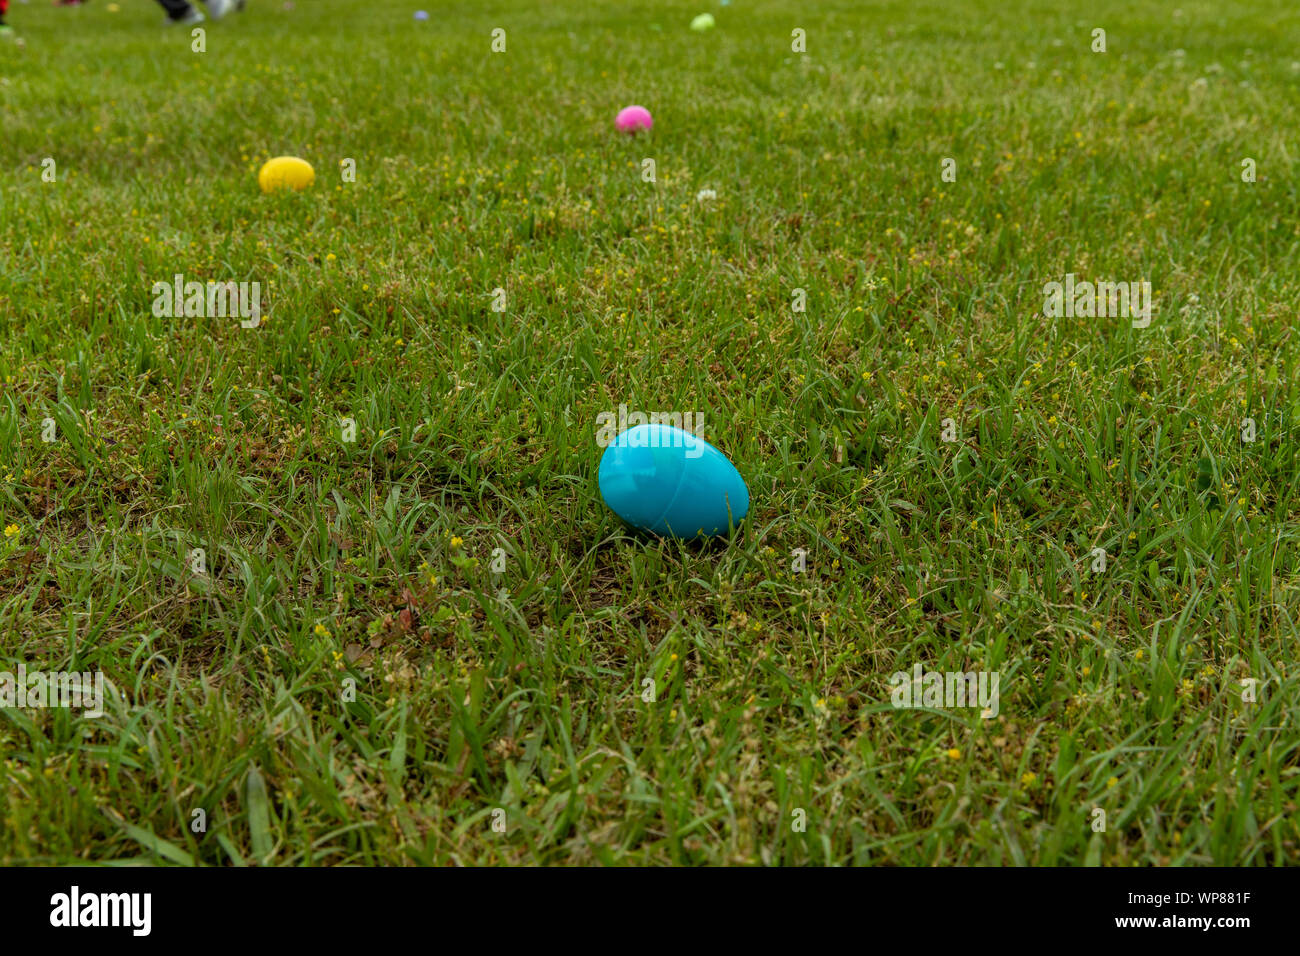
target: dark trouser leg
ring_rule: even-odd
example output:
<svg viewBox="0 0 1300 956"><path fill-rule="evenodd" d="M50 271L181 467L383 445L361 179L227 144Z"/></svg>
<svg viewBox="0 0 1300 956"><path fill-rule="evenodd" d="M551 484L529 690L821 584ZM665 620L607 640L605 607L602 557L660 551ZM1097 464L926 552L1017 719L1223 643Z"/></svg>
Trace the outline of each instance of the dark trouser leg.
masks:
<svg viewBox="0 0 1300 956"><path fill-rule="evenodd" d="M192 8L188 0L157 0L166 11L170 19L178 19L187 14Z"/></svg>

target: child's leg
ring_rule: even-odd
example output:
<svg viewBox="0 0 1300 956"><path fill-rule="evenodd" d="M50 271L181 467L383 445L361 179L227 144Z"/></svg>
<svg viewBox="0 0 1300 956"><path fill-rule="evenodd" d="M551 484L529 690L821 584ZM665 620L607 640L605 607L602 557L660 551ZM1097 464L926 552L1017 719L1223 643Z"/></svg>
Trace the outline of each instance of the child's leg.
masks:
<svg viewBox="0 0 1300 956"><path fill-rule="evenodd" d="M163 6L171 20L179 20L194 12L194 9L187 0L157 0Z"/></svg>

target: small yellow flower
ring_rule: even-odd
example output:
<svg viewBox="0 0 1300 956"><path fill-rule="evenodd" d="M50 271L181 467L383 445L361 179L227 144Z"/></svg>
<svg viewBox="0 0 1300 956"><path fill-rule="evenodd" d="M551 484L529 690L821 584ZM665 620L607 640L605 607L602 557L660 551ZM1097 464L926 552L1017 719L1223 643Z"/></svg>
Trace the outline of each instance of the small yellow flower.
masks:
<svg viewBox="0 0 1300 956"><path fill-rule="evenodd" d="M458 536L452 536L450 540L450 546L453 548L460 548L463 544L463 539Z"/></svg>
<svg viewBox="0 0 1300 956"><path fill-rule="evenodd" d="M20 533L20 528L15 524L9 524L4 529L4 536L7 538L16 538Z"/></svg>
<svg viewBox="0 0 1300 956"><path fill-rule="evenodd" d="M336 260L335 254L331 253L326 255L326 261L332 262Z"/></svg>
<svg viewBox="0 0 1300 956"><path fill-rule="evenodd" d="M955 760L959 759L961 756L960 750L954 747L947 750L946 754L950 759Z"/></svg>
<svg viewBox="0 0 1300 956"><path fill-rule="evenodd" d="M1037 777L1034 772L1027 772L1022 775L1021 780L1022 786L1029 787L1036 783Z"/></svg>
<svg viewBox="0 0 1300 956"><path fill-rule="evenodd" d="M317 636L327 638L331 636L329 630L322 624L317 623L312 632Z"/></svg>
<svg viewBox="0 0 1300 956"><path fill-rule="evenodd" d="M1111 789L1118 785L1118 777L1112 776L1107 780L1106 785L1107 789Z"/></svg>

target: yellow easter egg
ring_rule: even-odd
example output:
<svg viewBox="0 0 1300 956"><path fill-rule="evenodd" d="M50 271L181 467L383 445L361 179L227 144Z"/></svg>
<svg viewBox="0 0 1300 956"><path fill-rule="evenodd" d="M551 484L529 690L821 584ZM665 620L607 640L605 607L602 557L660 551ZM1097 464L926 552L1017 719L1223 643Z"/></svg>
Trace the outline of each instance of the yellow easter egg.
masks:
<svg viewBox="0 0 1300 956"><path fill-rule="evenodd" d="M261 168L258 175L259 185L263 192L270 192L279 188L305 189L313 184L315 177L314 169L308 162L296 157L282 156L268 160Z"/></svg>

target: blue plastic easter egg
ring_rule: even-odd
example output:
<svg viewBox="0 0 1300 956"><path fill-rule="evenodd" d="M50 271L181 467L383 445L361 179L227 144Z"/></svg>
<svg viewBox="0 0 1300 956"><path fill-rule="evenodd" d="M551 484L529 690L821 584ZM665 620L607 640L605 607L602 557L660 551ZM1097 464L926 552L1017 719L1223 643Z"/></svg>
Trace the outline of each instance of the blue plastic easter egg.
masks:
<svg viewBox="0 0 1300 956"><path fill-rule="evenodd" d="M726 534L730 524L738 525L748 512L749 494L743 478L728 458L709 443L684 430L667 425L649 424L635 426L618 435L605 451L598 467L598 485L604 502L629 525L658 535L685 538Z"/></svg>

